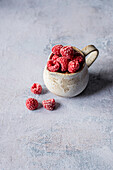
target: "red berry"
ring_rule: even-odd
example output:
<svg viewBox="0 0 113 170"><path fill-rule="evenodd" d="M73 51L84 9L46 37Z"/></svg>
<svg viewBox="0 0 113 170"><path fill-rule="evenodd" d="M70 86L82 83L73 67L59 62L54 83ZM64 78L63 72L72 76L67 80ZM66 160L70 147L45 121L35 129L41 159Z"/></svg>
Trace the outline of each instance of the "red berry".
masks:
<svg viewBox="0 0 113 170"><path fill-rule="evenodd" d="M83 64L85 60L84 57L79 54L78 56L73 56L75 57L71 60L73 61L77 61L81 64Z"/></svg>
<svg viewBox="0 0 113 170"><path fill-rule="evenodd" d="M49 59L53 59L52 58L54 55L52 52L49 58Z"/></svg>
<svg viewBox="0 0 113 170"><path fill-rule="evenodd" d="M74 56L80 56L81 54L79 52L75 51L74 52Z"/></svg>
<svg viewBox="0 0 113 170"><path fill-rule="evenodd" d="M52 72L56 72L60 69L60 65L58 61L52 60L48 60L47 65L48 70Z"/></svg>
<svg viewBox="0 0 113 170"><path fill-rule="evenodd" d="M70 61L68 65L68 71L71 73L75 73L80 67L79 62L77 61Z"/></svg>
<svg viewBox="0 0 113 170"><path fill-rule="evenodd" d="M64 46L60 45L55 45L52 49L53 54L60 55L60 49Z"/></svg>
<svg viewBox="0 0 113 170"><path fill-rule="evenodd" d="M56 60L60 63L61 67L61 71L63 72L67 71L68 67L68 59L64 57L60 57Z"/></svg>
<svg viewBox="0 0 113 170"><path fill-rule="evenodd" d="M54 99L50 99L48 100L43 100L42 103L44 107L48 110L53 110L55 106L55 100Z"/></svg>
<svg viewBox="0 0 113 170"><path fill-rule="evenodd" d="M68 59L72 59L74 55L74 50L72 46L65 46L61 48L60 52L62 56L67 58Z"/></svg>
<svg viewBox="0 0 113 170"><path fill-rule="evenodd" d="M60 57L58 55L54 55L52 58L52 60L58 60L56 59Z"/></svg>
<svg viewBox="0 0 113 170"><path fill-rule="evenodd" d="M38 83L34 83L31 88L31 92L33 92L35 94L41 94L42 90L42 88L40 84Z"/></svg>
<svg viewBox="0 0 113 170"><path fill-rule="evenodd" d="M26 101L26 107L30 110L34 110L38 108L38 101L36 99L32 98L28 98Z"/></svg>

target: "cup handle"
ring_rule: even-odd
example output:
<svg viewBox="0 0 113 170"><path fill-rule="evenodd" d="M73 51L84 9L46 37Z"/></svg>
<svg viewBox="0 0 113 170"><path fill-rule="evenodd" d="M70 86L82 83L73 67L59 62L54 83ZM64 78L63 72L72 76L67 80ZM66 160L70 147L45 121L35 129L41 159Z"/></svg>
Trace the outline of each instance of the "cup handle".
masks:
<svg viewBox="0 0 113 170"><path fill-rule="evenodd" d="M99 53L98 49L94 45L89 45L83 48L83 49L81 50L84 54L86 58L86 63L89 68L96 59L98 57ZM89 54L89 55L88 54ZM87 55L88 55L88 56ZM87 56L87 57L86 56Z"/></svg>

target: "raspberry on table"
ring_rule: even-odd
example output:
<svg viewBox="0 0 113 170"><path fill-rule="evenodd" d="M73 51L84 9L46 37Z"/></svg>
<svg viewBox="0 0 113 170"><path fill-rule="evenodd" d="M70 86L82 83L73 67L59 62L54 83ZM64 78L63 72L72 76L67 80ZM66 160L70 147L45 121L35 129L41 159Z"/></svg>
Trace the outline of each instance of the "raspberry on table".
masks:
<svg viewBox="0 0 113 170"><path fill-rule="evenodd" d="M32 98L28 98L26 101L26 107L30 110L34 110L38 108L38 101L36 99Z"/></svg>
<svg viewBox="0 0 113 170"><path fill-rule="evenodd" d="M63 72L67 71L68 67L68 59L64 57L60 57L56 60L60 63L61 67L61 71Z"/></svg>
<svg viewBox="0 0 113 170"><path fill-rule="evenodd" d="M78 69L79 71L80 65L78 61L70 61L68 65L68 71L71 73L75 73Z"/></svg>
<svg viewBox="0 0 113 170"><path fill-rule="evenodd" d="M48 70L52 72L56 72L60 69L60 65L58 61L52 60L48 60L47 65Z"/></svg>
<svg viewBox="0 0 113 170"><path fill-rule="evenodd" d="M64 46L60 45L55 45L52 49L53 54L60 55L58 56L62 55L60 53L60 49Z"/></svg>
<svg viewBox="0 0 113 170"><path fill-rule="evenodd" d="M35 94L41 94L42 90L42 86L38 83L34 83L31 88L31 92L33 92Z"/></svg>
<svg viewBox="0 0 113 170"><path fill-rule="evenodd" d="M50 99L48 100L43 100L42 103L45 109L46 108L48 110L53 110L55 106L55 99Z"/></svg>
<svg viewBox="0 0 113 170"><path fill-rule="evenodd" d="M61 48L60 52L62 56L67 58L68 59L72 59L74 55L74 50L72 46L65 46Z"/></svg>
<svg viewBox="0 0 113 170"><path fill-rule="evenodd" d="M54 55L52 58L52 60L58 60L56 59L60 57L58 55Z"/></svg>

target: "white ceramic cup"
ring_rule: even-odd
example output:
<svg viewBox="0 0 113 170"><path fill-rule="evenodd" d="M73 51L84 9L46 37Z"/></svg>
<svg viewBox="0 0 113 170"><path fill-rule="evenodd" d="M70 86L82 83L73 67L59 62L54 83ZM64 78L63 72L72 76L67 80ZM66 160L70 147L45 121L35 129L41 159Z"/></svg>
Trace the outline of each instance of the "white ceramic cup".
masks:
<svg viewBox="0 0 113 170"><path fill-rule="evenodd" d="M75 73L67 73L51 72L47 69L47 65L46 65L44 70L43 75L44 82L49 91L55 94L56 95L64 97L73 97L81 93L86 87L88 83L89 78L88 69L95 60L97 57L99 53L98 49L93 45L89 45L80 50L75 47L73 47L74 49L75 50L85 57L85 62L81 70ZM51 54L49 57L50 58Z"/></svg>

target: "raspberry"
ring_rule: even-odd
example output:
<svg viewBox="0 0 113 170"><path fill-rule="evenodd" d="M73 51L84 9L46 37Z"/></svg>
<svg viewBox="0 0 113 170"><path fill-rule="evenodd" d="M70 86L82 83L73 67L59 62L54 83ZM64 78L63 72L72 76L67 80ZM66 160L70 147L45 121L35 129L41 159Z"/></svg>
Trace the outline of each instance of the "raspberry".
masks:
<svg viewBox="0 0 113 170"><path fill-rule="evenodd" d="M60 63L61 67L61 71L63 72L67 71L68 67L68 59L64 57L60 57L56 60Z"/></svg>
<svg viewBox="0 0 113 170"><path fill-rule="evenodd" d="M79 54L80 55L74 56L75 57L71 60L73 61L77 61L81 64L83 64L85 60L84 57Z"/></svg>
<svg viewBox="0 0 113 170"><path fill-rule="evenodd" d="M47 65L48 70L52 72L56 72L60 69L60 65L58 61L52 60L48 60Z"/></svg>
<svg viewBox="0 0 113 170"><path fill-rule="evenodd" d="M80 67L79 62L77 61L70 61L68 65L68 71L71 73L75 73Z"/></svg>
<svg viewBox="0 0 113 170"><path fill-rule="evenodd" d="M60 55L60 49L64 46L60 45L55 45L52 49L53 54Z"/></svg>
<svg viewBox="0 0 113 170"><path fill-rule="evenodd" d="M54 55L52 58L52 60L58 60L56 59L60 57L58 55Z"/></svg>
<svg viewBox="0 0 113 170"><path fill-rule="evenodd" d="M52 52L49 58L49 59L53 59L52 58L54 55Z"/></svg>
<svg viewBox="0 0 113 170"><path fill-rule="evenodd" d="M50 99L48 100L43 100L42 103L44 107L48 110L53 110L55 106L55 100L54 99Z"/></svg>
<svg viewBox="0 0 113 170"><path fill-rule="evenodd" d="M80 52L74 51L74 55L76 56L80 56L82 54L78 53Z"/></svg>
<svg viewBox="0 0 113 170"><path fill-rule="evenodd" d="M31 92L33 92L35 94L41 94L42 90L42 88L40 84L36 83L34 83L31 88Z"/></svg>
<svg viewBox="0 0 113 170"><path fill-rule="evenodd" d="M36 99L32 98L28 98L26 101L26 107L30 110L34 110L38 108L38 101Z"/></svg>
<svg viewBox="0 0 113 170"><path fill-rule="evenodd" d="M62 56L67 58L68 59L72 59L74 55L74 50L72 46L65 46L61 48L60 52Z"/></svg>

